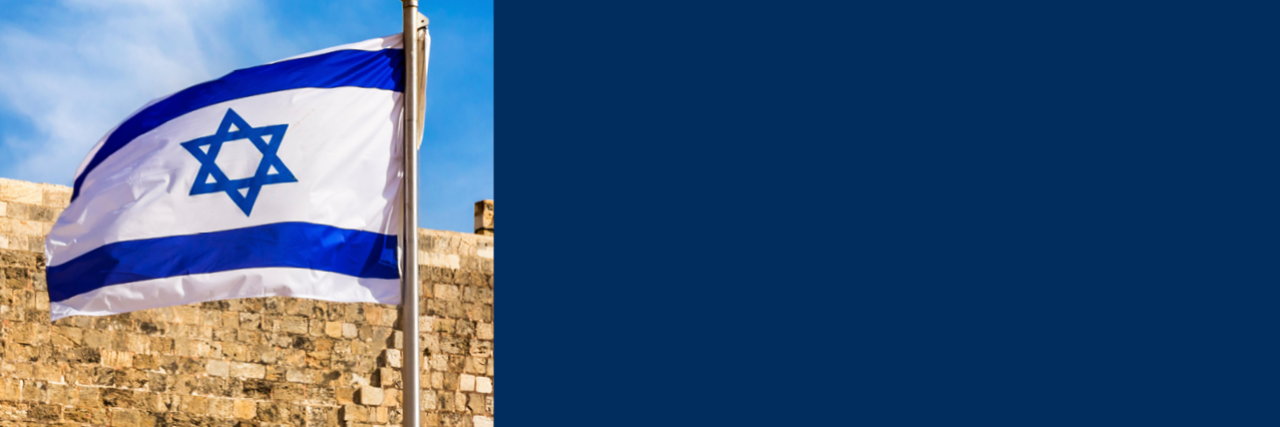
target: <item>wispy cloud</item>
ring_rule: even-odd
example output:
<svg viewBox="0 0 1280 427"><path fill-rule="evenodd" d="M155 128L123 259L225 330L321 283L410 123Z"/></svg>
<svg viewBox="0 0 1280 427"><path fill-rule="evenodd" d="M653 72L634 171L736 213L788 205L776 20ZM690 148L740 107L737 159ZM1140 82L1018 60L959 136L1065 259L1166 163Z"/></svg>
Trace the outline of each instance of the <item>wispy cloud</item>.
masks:
<svg viewBox="0 0 1280 427"><path fill-rule="evenodd" d="M0 142L12 160L0 165L5 176L25 180L69 184L76 166L96 142L115 125L150 100L231 71L235 67L293 54L290 44L274 34L271 19L255 3L241 0L117 0L113 1L65 0L45 4L23 25L6 24L0 31L0 101L10 116L18 116L35 127L32 136L0 131ZM270 43L252 43L253 39L274 41Z"/></svg>

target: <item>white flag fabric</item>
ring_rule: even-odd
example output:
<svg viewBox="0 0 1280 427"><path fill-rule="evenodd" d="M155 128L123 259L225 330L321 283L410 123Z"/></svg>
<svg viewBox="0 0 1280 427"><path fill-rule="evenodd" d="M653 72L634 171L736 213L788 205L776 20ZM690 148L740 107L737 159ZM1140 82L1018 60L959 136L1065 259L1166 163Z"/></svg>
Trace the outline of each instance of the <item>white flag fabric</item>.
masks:
<svg viewBox="0 0 1280 427"><path fill-rule="evenodd" d="M242 69L151 102L108 133L92 150L76 172L72 200L46 238L47 275L52 320L75 315L97 316L198 302L250 297L287 296L342 302L401 303L396 239L401 230L400 198L404 60L400 34L317 51L261 66Z"/></svg>

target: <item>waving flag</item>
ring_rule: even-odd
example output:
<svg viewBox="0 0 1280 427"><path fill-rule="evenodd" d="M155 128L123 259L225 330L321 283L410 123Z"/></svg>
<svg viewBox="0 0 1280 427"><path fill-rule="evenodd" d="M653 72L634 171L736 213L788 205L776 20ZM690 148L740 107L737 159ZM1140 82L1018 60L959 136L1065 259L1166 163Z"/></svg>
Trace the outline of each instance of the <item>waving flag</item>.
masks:
<svg viewBox="0 0 1280 427"><path fill-rule="evenodd" d="M288 296L345 302L400 303L397 237L401 230L399 194L402 152L403 39L399 34L310 53L232 73L151 102L108 133L93 149L77 171L71 202L46 238L47 275L53 320L74 315L104 315L197 302L246 297Z"/></svg>

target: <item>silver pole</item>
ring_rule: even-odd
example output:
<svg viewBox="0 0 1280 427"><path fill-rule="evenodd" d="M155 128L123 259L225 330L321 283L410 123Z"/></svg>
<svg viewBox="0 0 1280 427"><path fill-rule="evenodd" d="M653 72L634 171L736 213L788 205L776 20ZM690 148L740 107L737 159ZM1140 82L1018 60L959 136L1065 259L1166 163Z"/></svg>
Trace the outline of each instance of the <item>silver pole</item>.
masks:
<svg viewBox="0 0 1280 427"><path fill-rule="evenodd" d="M422 360L419 339L419 300L417 210L418 149L417 139L419 135L419 82L422 73L417 67L420 50L417 34L418 14L418 0L402 0L403 10L405 73L403 99L405 128L403 134L404 166L403 193L404 209L403 240L402 309L404 356L402 360L403 410L403 427L420 427L420 364Z"/></svg>

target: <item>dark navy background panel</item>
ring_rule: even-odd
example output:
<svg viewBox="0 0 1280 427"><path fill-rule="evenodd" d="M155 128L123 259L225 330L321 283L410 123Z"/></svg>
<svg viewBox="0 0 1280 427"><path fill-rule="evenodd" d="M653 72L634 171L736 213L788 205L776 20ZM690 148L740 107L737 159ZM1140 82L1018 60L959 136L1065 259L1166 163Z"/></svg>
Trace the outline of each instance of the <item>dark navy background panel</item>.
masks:
<svg viewBox="0 0 1280 427"><path fill-rule="evenodd" d="M504 214L501 309L504 354L504 423L631 426L733 425L978 426L1280 426L1280 113L1280 2L1225 2L660 2L637 14L632 4L570 1L504 2L496 8L503 34L537 34L533 37L502 37L495 168ZM587 392L565 372L603 373Z"/></svg>
<svg viewBox="0 0 1280 427"><path fill-rule="evenodd" d="M287 222L216 232L120 242L105 245L61 265L49 267L47 271L50 300L56 302L111 285L178 276L210 273L249 268L285 267L325 271L363 278L394 279L399 278L395 236L308 223Z"/></svg>
<svg viewBox="0 0 1280 427"><path fill-rule="evenodd" d="M292 89L311 88L357 87L403 91L403 49L386 49L381 51L341 50L319 55L274 63L235 71L219 79L199 84L183 90L131 116L115 130L93 157L85 169L74 181L72 200L78 199L85 177L108 157L139 136L175 118L204 107L235 99Z"/></svg>

